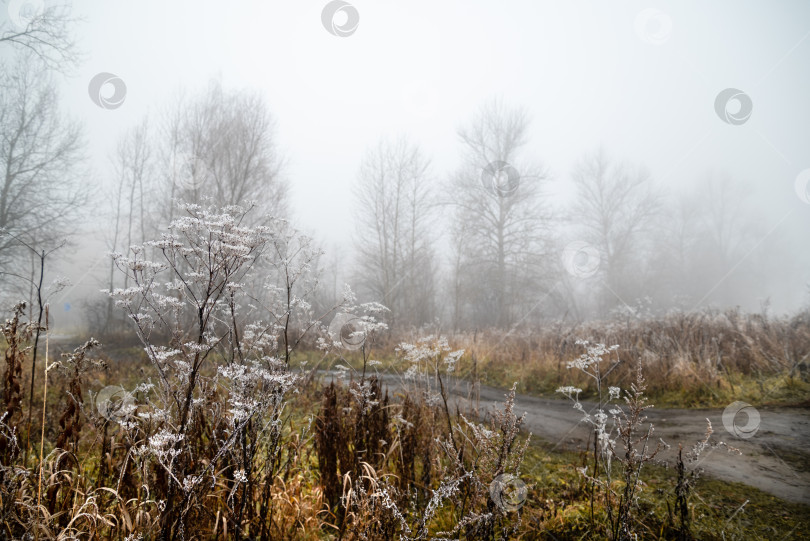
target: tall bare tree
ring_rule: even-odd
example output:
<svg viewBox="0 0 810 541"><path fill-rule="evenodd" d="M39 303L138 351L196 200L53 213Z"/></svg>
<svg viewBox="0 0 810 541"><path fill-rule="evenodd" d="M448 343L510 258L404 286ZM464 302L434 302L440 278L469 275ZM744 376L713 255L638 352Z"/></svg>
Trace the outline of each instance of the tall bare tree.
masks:
<svg viewBox="0 0 810 541"><path fill-rule="evenodd" d="M528 140L529 119L525 109L509 107L499 100L492 100L484 104L469 124L461 128L458 133L463 148L462 165L451 179L449 199L455 210L452 227L457 258L455 262L456 306L469 315L465 318L468 324L508 326L525 319L537 306L536 299L547 276L545 261L550 241L550 209L541 199L542 183L546 176L541 167L528 161L520 162Z"/></svg>
<svg viewBox="0 0 810 541"><path fill-rule="evenodd" d="M768 251L777 245L774 239L764 245L759 241L767 237L766 231L760 229L759 218L750 206L748 189L745 185L735 180L727 174L707 172L700 181L697 227L700 233L694 256L697 281L699 290L694 291L695 302L719 302L723 304L740 303L751 300L745 292L756 284L761 284L765 279L763 267L768 259L783 259L763 257L762 251L754 255L756 248Z"/></svg>
<svg viewBox="0 0 810 541"><path fill-rule="evenodd" d="M256 201L260 215L284 216L287 212L287 187L280 178L283 162L277 145L275 121L261 95L256 92L224 89L219 80L213 80L204 92L195 97L179 99L165 117L162 137L165 141L164 169L166 173L166 217L171 218L171 200L180 199L195 201L205 196L212 197L219 205L242 205L247 201Z"/></svg>
<svg viewBox="0 0 810 541"><path fill-rule="evenodd" d="M144 119L142 123L129 130L120 138L112 159L115 178L110 193L110 200L112 204L112 222L107 241L111 252L116 253L126 250L129 246L143 244L148 236L155 233L150 226L150 201L151 184L154 173L154 150L150 142L149 120ZM113 299L109 297L104 300L106 304L106 316L103 321L106 331L111 331L115 321L116 313L113 309ZM108 284L110 292L115 288L115 262L111 260ZM129 287L128 275L123 275L123 288Z"/></svg>
<svg viewBox="0 0 810 541"><path fill-rule="evenodd" d="M650 175L644 168L612 163L603 149L599 149L580 160L572 173L576 189L576 197L572 210L572 219L579 228L581 239L593 245L600 252L603 284L608 291L604 292L603 310L623 302L637 277L633 270L633 265L642 250L643 235L648 232L661 207L660 195L653 186Z"/></svg>
<svg viewBox="0 0 810 541"><path fill-rule="evenodd" d="M14 239L22 239L29 245L46 251L79 226L77 218L88 195L84 165L84 142L81 127L77 122L65 119L60 109L56 89L48 74L31 61L30 55L23 55L8 69L0 69L0 233L0 253L0 266L9 267L21 248Z"/></svg>
<svg viewBox="0 0 810 541"><path fill-rule="evenodd" d="M397 140L382 139L364 155L355 189L358 262L360 278L366 293L390 309L389 328L393 329L400 324L420 324L432 319L434 312L434 295L435 259L433 249L432 217L434 209L433 183L429 173L429 161L417 146L400 136Z"/></svg>
<svg viewBox="0 0 810 541"><path fill-rule="evenodd" d="M669 196L661 211L661 219L656 221L653 233L655 240L651 253L650 278L651 286L647 294L662 305L682 305L697 293L698 282L695 276L696 252L702 235L701 227L700 194L680 193Z"/></svg>

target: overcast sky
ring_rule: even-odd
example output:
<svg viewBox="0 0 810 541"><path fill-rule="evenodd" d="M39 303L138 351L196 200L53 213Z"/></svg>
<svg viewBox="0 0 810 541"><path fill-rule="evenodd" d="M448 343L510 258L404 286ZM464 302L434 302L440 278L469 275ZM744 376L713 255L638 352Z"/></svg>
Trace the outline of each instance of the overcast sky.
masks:
<svg viewBox="0 0 810 541"><path fill-rule="evenodd" d="M296 218L334 240L344 240L351 230L350 191L364 149L382 134L405 133L417 140L434 159L434 172L441 178L457 164L458 148L455 131L487 97L500 96L510 103L527 107L532 116L531 152L549 167L557 183L565 184L573 162L584 152L602 144L615 157L646 164L660 182L675 184L694 182L709 168L727 171L734 178L767 191L768 201L789 210L799 202L792 188L797 174L810 166L810 3L800 0L792 2L619 2L353 1L360 19L356 32L346 37L333 36L322 26L321 13L326 1L89 1L73 0L74 13L86 20L78 32L87 60L64 88L69 110L86 121L99 176L118 134L161 106L179 89L200 90L212 76L220 76L226 86L261 89L277 119L280 139L290 163L285 175L291 185ZM128 85L124 106L114 110L99 109L89 98L86 84L98 71L116 74ZM754 112L744 125L723 123L713 109L717 93L732 86L751 96Z"/></svg>
<svg viewBox="0 0 810 541"><path fill-rule="evenodd" d="M674 190L699 183L707 170L727 172L736 182L751 187L766 219L765 232L806 251L810 209L795 192L796 177L810 165L810 9L808 1L637 2L571 1L426 1L352 0L360 20L355 32L345 38L330 34L321 22L326 0L236 0L231 2L158 0L73 1L73 13L84 20L76 32L87 59L63 87L66 109L85 122L97 184L110 174L108 158L118 136L148 113L156 114L181 87L192 92L202 89L212 77L220 77L226 87L259 89L275 115L297 222L330 245L349 242L353 231L351 190L364 149L384 134L407 134L431 156L437 182L444 180L458 163L457 129L487 99L498 95L510 104L526 106L533 120L529 153L547 166L552 176L551 191L566 196L572 165L582 153L603 146L615 158L646 165L656 180ZM108 111L95 105L88 96L88 81L99 72L112 72L127 84L123 106ZM718 93L732 87L751 97L751 118L737 126L723 121L714 109Z"/></svg>

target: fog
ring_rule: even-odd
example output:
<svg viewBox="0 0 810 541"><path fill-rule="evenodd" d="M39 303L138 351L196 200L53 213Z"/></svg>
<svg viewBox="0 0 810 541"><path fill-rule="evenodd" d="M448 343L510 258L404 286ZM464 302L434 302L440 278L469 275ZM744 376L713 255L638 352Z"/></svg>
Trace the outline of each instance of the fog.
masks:
<svg viewBox="0 0 810 541"><path fill-rule="evenodd" d="M58 88L60 113L82 124L85 161L70 176L89 192L87 202L60 232L71 243L49 259L48 280L65 274L73 284L53 298L56 323L64 328L85 325L87 301L108 286L114 194L128 198L120 189L122 141L141 125L151 156L138 201L145 211L135 229L156 234L166 229L166 125L195 106L217 112L218 94L252 97L241 105L255 113L260 102L273 122L265 173L274 187L252 192L261 207L283 215L322 246L324 296L335 295L347 281L363 299L384 302L404 324L420 325L436 320L460 328L530 324L547 317L590 318L614 313L739 306L750 311L792 312L807 306L810 265L806 236L810 226L810 101L810 6L805 2L538 2L430 2L352 1L328 17L326 1L156 2L72 1L67 9L78 61L44 70ZM384 165L416 148L424 166L405 188L422 197L412 207L408 265L384 253L374 228L391 217L384 203L374 211L374 196L391 184ZM492 204L521 224L521 244L487 271L481 240L458 240ZM615 199L614 225L600 228L587 180L599 156L608 180L615 169L638 181L628 197ZM494 176L516 170L516 189L463 198L486 183L486 168L495 161ZM489 147L495 136L512 114L526 122L514 151ZM13 0L3 5L0 31L11 32L19 16L40 8ZM0 42L4 70L26 52L17 44ZM3 275L4 299L28 291ZM205 132L203 149L227 135ZM242 130L242 117L233 116L222 124ZM27 275L30 256L22 252L19 274ZM194 185L194 198L210 188ZM114 250L125 250L120 234Z"/></svg>

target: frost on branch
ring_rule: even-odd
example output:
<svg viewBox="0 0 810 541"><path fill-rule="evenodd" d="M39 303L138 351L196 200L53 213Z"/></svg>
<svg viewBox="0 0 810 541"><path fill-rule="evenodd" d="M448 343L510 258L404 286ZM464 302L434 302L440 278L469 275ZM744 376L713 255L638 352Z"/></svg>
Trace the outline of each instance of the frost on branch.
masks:
<svg viewBox="0 0 810 541"><path fill-rule="evenodd" d="M142 400L137 413L120 426L132 449L132 457L148 491L166 495L161 521L162 537L182 530L192 503L202 501L220 487L227 488L231 524L236 523L256 485L274 482L279 464L271 461L282 444L283 412L287 395L295 389L298 377L287 368L298 343L319 326L309 299L318 285L314 262L320 254L309 240L283 221L270 218L259 220L261 225L248 226L251 207L232 206L221 208L207 204L182 206L185 214L172 222L160 238L131 248L127 254L113 254L113 259L129 286L107 292L131 319L148 358L157 373L156 383L138 387ZM160 479L167 479L168 489L160 484Z"/></svg>

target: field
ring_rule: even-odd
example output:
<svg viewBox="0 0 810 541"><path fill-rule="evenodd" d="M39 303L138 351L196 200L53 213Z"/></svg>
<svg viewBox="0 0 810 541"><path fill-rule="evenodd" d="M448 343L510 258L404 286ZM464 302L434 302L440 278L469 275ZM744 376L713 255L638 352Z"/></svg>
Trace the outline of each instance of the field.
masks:
<svg viewBox="0 0 810 541"><path fill-rule="evenodd" d="M559 392L553 408L508 396L509 380L524 394L553 399L557 386L578 385L588 412L600 397L584 371L566 367L589 349L570 337L578 335L620 346L596 360L605 367L622 360L603 383L631 391L623 408L628 414L641 405L630 385L638 375L631 366L641 359L648 393L657 406L723 406L740 395L755 407L789 406L806 413L808 389L801 366L771 362L779 352L792 351L798 361L809 346L806 315L778 321L734 312L672 316L613 327L574 328L563 334L553 327L523 335L488 332L449 338L379 335L358 349L301 347L287 368L273 367L273 378L291 378L284 395L263 413L252 412L241 441L231 439L247 396L235 375L225 384L221 367L228 361L217 352L201 373L200 405L174 452L165 429L144 413L156 410L155 392L145 383L160 380L160 372L140 347L49 345L49 387L45 398L41 377L33 395L31 437L27 425L31 351L28 342L7 342L4 402L2 507L4 535L10 538L158 539L165 535L196 539L388 539L398 536L415 539L583 539L636 536L640 539L802 539L810 527L810 505L783 499L740 482L720 481L698 455L716 453L741 462L749 459L716 446L753 443L729 434L719 421L706 439L690 427L661 433L671 448L650 459L655 439L645 440L647 424L622 425L623 414L613 416L603 429L614 442L604 451L594 452L595 424L581 423L574 439L555 441L542 427L551 428L555 412L570 411L574 429L579 414ZM792 469L806 476L807 454L776 448ZM633 457L628 461L621 439L621 426L631 426ZM707 332L689 334L689 329L706 329L708 319L725 341L712 340ZM188 484L188 479L202 479L184 491L172 491L172 481ZM708 410L692 410L696 427ZM759 438L769 431L764 409ZM278 384L278 379L266 379L254 389ZM521 406L534 410L522 421ZM710 346L712 363L701 362ZM250 394L254 411L262 399Z"/></svg>

